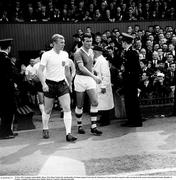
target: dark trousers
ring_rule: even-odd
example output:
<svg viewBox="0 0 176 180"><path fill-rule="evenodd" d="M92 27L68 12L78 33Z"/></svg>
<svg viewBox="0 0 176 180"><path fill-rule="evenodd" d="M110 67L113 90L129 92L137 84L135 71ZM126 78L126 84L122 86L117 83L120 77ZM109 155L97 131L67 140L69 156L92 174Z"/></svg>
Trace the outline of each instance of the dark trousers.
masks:
<svg viewBox="0 0 176 180"><path fill-rule="evenodd" d="M130 87L126 89L124 93L125 102L126 116L127 114L128 123L131 124L140 124L142 123L142 119L141 114L139 102L137 95L137 88L132 89L134 88L132 88Z"/></svg>
<svg viewBox="0 0 176 180"><path fill-rule="evenodd" d="M12 121L13 123L14 112L10 112L10 111L8 112L2 112L1 114L1 118L0 133L0 137L11 135L13 134L11 129Z"/></svg>
<svg viewBox="0 0 176 180"><path fill-rule="evenodd" d="M101 125L106 125L110 124L111 117L110 114L111 110L106 110L102 111L99 111L98 113L100 116L100 120L99 120Z"/></svg>
<svg viewBox="0 0 176 180"><path fill-rule="evenodd" d="M173 115L176 115L176 89L174 92L174 99L173 112L172 111Z"/></svg>

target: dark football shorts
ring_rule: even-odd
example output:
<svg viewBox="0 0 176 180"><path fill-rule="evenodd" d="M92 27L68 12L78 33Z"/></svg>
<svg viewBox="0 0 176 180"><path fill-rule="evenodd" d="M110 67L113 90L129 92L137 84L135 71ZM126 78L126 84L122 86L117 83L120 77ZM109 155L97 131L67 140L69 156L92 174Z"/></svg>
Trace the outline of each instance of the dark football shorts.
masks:
<svg viewBox="0 0 176 180"><path fill-rule="evenodd" d="M40 81L39 82L35 82L35 88L37 92L43 92L42 85Z"/></svg>
<svg viewBox="0 0 176 180"><path fill-rule="evenodd" d="M59 97L65 94L69 93L69 88L65 80L64 80L57 82L46 79L46 84L48 85L49 89L49 91L45 92L44 91L44 96L50 98L54 98Z"/></svg>

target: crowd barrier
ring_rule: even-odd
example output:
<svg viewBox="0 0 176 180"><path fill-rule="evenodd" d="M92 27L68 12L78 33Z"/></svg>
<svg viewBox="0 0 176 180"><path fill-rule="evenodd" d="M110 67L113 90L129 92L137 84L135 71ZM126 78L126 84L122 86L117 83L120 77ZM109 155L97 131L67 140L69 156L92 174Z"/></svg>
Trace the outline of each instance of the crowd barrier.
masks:
<svg viewBox="0 0 176 180"><path fill-rule="evenodd" d="M173 111L174 99L173 97L164 97L160 98L156 98L144 99L140 99L140 105L143 116L148 117L152 117L159 116L164 117L172 114Z"/></svg>

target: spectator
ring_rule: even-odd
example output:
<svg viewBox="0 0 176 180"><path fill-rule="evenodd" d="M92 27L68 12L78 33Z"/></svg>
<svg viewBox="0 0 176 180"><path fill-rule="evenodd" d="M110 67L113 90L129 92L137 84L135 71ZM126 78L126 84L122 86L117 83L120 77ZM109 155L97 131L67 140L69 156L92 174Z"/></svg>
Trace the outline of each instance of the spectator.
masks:
<svg viewBox="0 0 176 180"><path fill-rule="evenodd" d="M120 22L118 21L122 21L123 17L123 14L121 12L121 7L119 5L116 9L116 14L112 17L115 17L115 21Z"/></svg>
<svg viewBox="0 0 176 180"><path fill-rule="evenodd" d="M33 4L28 4L27 9L25 13L26 13L25 16L25 21L30 22L36 22L37 20L36 19L36 15L34 11L34 9L32 5Z"/></svg>
<svg viewBox="0 0 176 180"><path fill-rule="evenodd" d="M93 47L95 61L94 68L94 73L101 79L101 83L97 85L98 101L98 112L100 115L100 126L105 126L110 124L110 115L111 111L114 106L113 96L112 92L111 81L110 71L108 62L103 55L103 48L98 46L94 46L94 49Z"/></svg>
<svg viewBox="0 0 176 180"><path fill-rule="evenodd" d="M1 18L0 17L0 22L9 22L8 13L7 15L7 10L4 10Z"/></svg>
<svg viewBox="0 0 176 180"><path fill-rule="evenodd" d="M144 73L143 71L142 76L139 86L140 92L139 98L144 99L150 99L152 97L153 87L152 82L148 79L150 79L150 77L145 71Z"/></svg>
<svg viewBox="0 0 176 180"><path fill-rule="evenodd" d="M95 21L102 21L102 19L103 21L102 16L99 9L96 9L94 14L93 19Z"/></svg>
<svg viewBox="0 0 176 180"><path fill-rule="evenodd" d="M106 12L104 20L108 22L115 22L115 18L112 18L111 13L112 12L108 9L106 9Z"/></svg>
<svg viewBox="0 0 176 180"><path fill-rule="evenodd" d="M170 87L167 85L166 86L165 79L165 75L163 73L159 72L157 72L156 76L153 82L153 96L154 98L158 98L169 97L169 95L171 91Z"/></svg>

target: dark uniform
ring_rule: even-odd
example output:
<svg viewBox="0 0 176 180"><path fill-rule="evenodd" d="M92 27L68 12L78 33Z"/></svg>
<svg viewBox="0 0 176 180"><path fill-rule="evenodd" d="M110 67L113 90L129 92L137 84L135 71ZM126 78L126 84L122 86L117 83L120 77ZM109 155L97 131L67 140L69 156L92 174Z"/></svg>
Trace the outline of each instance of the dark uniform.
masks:
<svg viewBox="0 0 176 180"><path fill-rule="evenodd" d="M123 126L134 127L142 126L142 121L139 103L138 96L138 88L140 80L141 70L141 68L139 62L139 57L137 51L133 50L132 46L130 46L128 50L124 52L124 64L123 62L124 67L123 78L124 92L125 104L127 119L128 119L127 123L123 124ZM133 37L125 33L123 34L122 32L123 40L125 43L126 41L130 44L133 44L132 43ZM130 43L130 38L132 39Z"/></svg>
<svg viewBox="0 0 176 180"><path fill-rule="evenodd" d="M5 50L10 46L11 46L12 39L6 39L4 40L0 40L0 46L2 51L0 51L0 83L1 87L0 98L0 115L1 119L0 130L0 139L5 139L14 138L14 135L11 129L13 118L16 108L15 101L15 97L14 92L15 94L14 87L14 83L13 79L14 77L12 67L11 60L8 55L8 51L6 54Z"/></svg>

